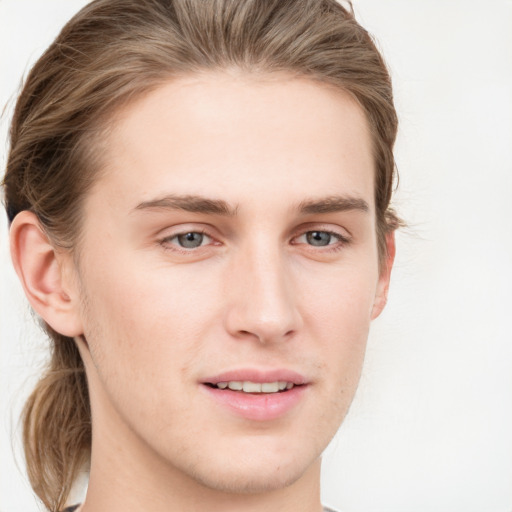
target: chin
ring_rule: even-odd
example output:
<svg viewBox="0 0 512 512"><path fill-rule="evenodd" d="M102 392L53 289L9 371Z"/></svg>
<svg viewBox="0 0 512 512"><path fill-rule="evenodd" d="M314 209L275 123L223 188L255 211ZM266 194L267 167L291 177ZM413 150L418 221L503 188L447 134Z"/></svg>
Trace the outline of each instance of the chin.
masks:
<svg viewBox="0 0 512 512"><path fill-rule="evenodd" d="M216 453L212 453L207 447L202 453L203 457L197 458L194 465L181 468L188 476L205 487L217 491L232 494L255 494L266 493L289 487L299 480L307 473L311 471L320 471L320 465L314 463L319 462L323 446L312 445L310 440L301 439L293 443L286 443L282 437L270 440L264 436L251 437L240 443L233 443L233 438L229 444L217 443Z"/></svg>
<svg viewBox="0 0 512 512"><path fill-rule="evenodd" d="M291 465L275 467L266 464L264 468L258 469L247 467L231 467L216 471L198 472L192 477L202 485L216 491L232 494L256 494L267 493L288 487L292 485L302 477L306 472L310 468L311 464L294 467Z"/></svg>

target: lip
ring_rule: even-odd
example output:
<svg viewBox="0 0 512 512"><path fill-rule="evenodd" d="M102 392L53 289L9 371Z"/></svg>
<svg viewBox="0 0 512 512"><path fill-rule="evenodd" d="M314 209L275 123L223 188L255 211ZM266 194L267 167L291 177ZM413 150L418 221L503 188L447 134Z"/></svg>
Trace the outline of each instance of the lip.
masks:
<svg viewBox="0 0 512 512"><path fill-rule="evenodd" d="M283 369L264 370L250 369L241 369L226 372L204 379L201 383L201 388L212 401L216 405L239 417L252 421L262 422L275 420L284 417L301 403L309 387L305 377L294 371ZM280 381L292 382L295 386L291 389L283 392L254 394L227 389L223 390L206 385L230 381L248 381L262 383Z"/></svg>
<svg viewBox="0 0 512 512"><path fill-rule="evenodd" d="M296 385L303 385L308 383L305 377L299 373L288 369L272 369L268 370L250 369L234 369L236 370L227 371L214 376L202 379L202 383L218 384L219 382L238 381L249 381L259 383L282 381L291 382Z"/></svg>

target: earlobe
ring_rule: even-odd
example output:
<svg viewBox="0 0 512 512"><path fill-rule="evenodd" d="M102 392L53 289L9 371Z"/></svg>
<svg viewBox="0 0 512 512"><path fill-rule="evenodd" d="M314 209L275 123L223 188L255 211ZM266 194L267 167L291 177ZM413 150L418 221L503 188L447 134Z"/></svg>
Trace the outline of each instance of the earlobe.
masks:
<svg viewBox="0 0 512 512"><path fill-rule="evenodd" d="M81 334L82 329L79 311L78 295L74 290L71 281L69 272L64 276L64 266L70 264L71 258L57 251L43 229L36 215L28 211L22 211L13 220L10 231L10 239L11 255L15 269L21 282L28 300L37 314L56 331L66 336L72 337Z"/></svg>
<svg viewBox="0 0 512 512"><path fill-rule="evenodd" d="M371 314L371 321L378 317L386 305L389 287L391 272L393 265L396 251L395 238L395 233L394 231L386 235L386 246L387 252L381 269L374 303Z"/></svg>

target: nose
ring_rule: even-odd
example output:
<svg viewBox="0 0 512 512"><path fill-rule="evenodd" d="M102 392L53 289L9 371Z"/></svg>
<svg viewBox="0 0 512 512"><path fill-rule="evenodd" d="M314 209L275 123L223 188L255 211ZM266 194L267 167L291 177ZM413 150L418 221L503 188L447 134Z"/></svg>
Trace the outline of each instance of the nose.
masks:
<svg viewBox="0 0 512 512"><path fill-rule="evenodd" d="M238 339L253 339L263 343L271 343L284 341L293 337L299 330L302 324L302 320L298 307L298 298L295 292L293 276L285 255L280 252L278 247L271 248L266 244L260 244L264 246L258 249L253 246L247 250L240 253L231 267L231 271L228 280L227 299L227 309L225 317L226 329L234 337Z"/></svg>

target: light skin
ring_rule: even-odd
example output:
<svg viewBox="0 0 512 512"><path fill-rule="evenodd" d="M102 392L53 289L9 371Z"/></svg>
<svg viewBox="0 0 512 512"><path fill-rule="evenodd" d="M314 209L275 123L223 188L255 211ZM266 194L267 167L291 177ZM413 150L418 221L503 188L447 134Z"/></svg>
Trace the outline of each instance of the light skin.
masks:
<svg viewBox="0 0 512 512"><path fill-rule="evenodd" d="M218 72L173 80L119 112L110 131L102 172L85 201L83 231L76 257L51 245L32 213L22 212L12 224L12 257L33 308L56 330L77 340L86 368L93 415L93 443L89 489L82 511L287 511L320 512L320 456L347 413L359 380L370 323L384 308L394 252L393 235L387 237L388 255L380 269L377 247L374 195L374 165L368 126L362 110L348 94L310 80L284 76L244 76ZM209 383L227 372L238 372L264 382L289 371L302 377L295 401L272 417L265 408L242 413L216 399Z"/></svg>

